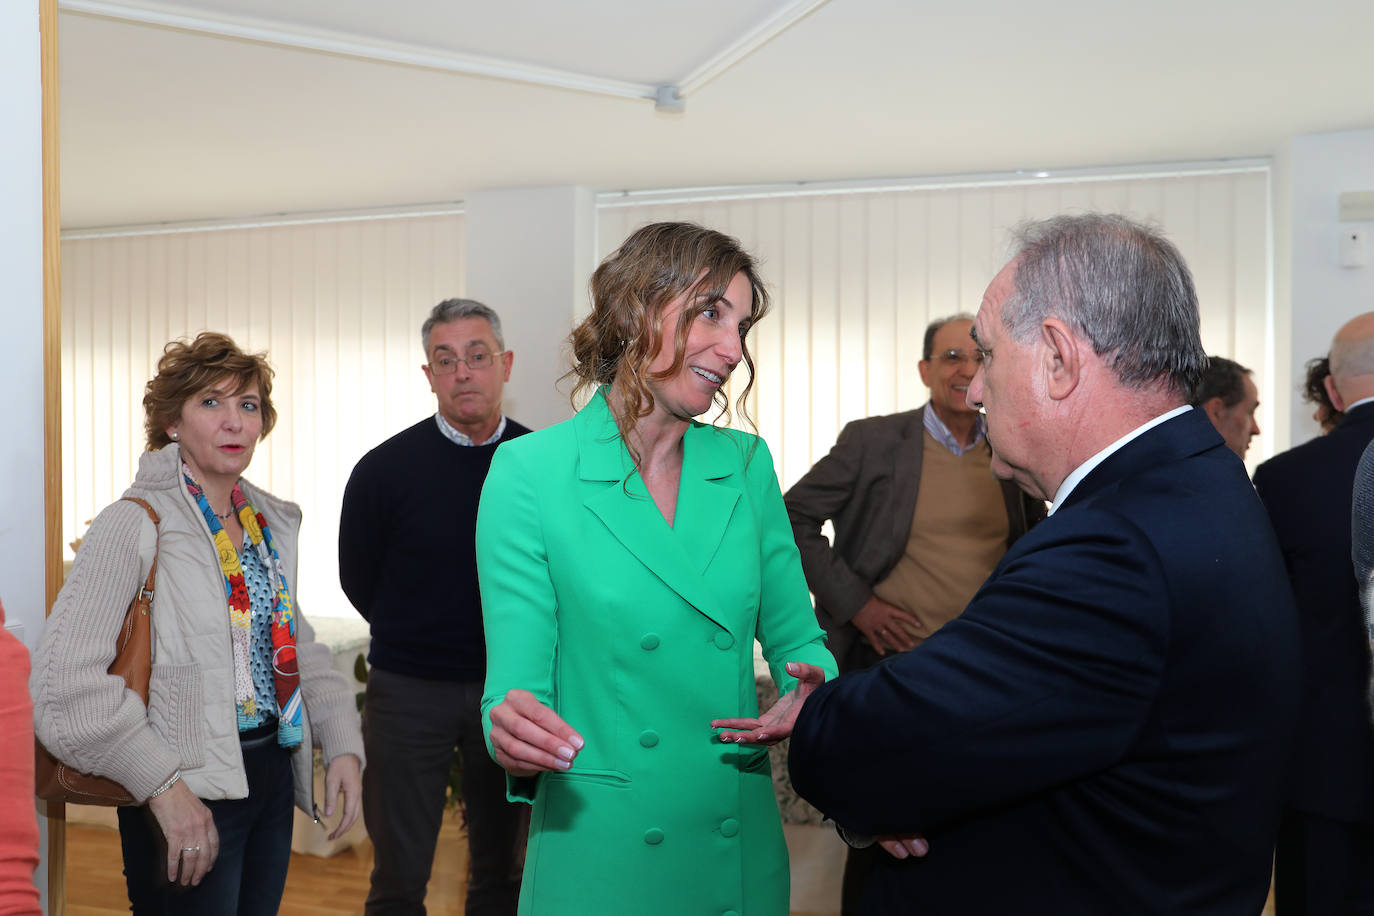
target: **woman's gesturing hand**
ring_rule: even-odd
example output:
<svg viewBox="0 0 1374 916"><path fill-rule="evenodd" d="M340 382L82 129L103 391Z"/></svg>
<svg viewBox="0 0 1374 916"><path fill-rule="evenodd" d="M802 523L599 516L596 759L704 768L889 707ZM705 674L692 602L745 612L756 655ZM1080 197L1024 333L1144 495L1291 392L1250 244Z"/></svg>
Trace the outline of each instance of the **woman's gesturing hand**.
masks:
<svg viewBox="0 0 1374 916"><path fill-rule="evenodd" d="M793 662L786 665L787 673L797 678L799 682L794 689L780 698L763 716L756 718L729 718L712 720L711 727L735 730L719 734L721 742L772 745L790 736L797 716L806 699L826 678L824 670L815 665Z"/></svg>
<svg viewBox="0 0 1374 916"><path fill-rule="evenodd" d="M156 819L167 844L167 877L169 882L187 886L197 886L215 864L219 850L219 838L210 809L179 779L163 793L149 800L148 806Z"/></svg>
<svg viewBox="0 0 1374 916"><path fill-rule="evenodd" d="M542 703L527 690L513 689L507 692L505 699L491 710L491 741L498 764L514 777L527 777L542 772L567 770L584 744L582 737L549 707Z"/></svg>

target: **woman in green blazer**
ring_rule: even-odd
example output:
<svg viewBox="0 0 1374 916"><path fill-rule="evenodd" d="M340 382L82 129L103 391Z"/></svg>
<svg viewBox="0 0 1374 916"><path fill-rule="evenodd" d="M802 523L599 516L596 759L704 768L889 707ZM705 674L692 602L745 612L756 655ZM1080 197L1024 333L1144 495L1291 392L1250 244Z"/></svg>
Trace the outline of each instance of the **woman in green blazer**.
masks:
<svg viewBox="0 0 1374 916"><path fill-rule="evenodd" d="M488 649L488 673L482 707L493 756L508 772L510 798L534 803L519 913L786 916L789 886L787 859L765 745L786 737L801 700L836 669L815 619L769 452L758 437L694 421L716 402L728 409L721 386L741 360L753 368L743 339L768 306L751 257L726 235L689 224L656 224L639 229L599 267L592 279L593 314L571 335L578 389L597 388L588 405L571 420L500 446L485 484L477 523L477 554ZM759 720L752 664L756 638L785 697Z"/></svg>

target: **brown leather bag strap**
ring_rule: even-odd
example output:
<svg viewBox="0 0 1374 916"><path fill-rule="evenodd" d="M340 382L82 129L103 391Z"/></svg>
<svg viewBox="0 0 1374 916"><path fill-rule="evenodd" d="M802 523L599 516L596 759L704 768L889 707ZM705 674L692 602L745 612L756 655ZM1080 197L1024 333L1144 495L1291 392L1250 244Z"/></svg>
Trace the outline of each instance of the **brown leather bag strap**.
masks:
<svg viewBox="0 0 1374 916"><path fill-rule="evenodd" d="M137 598L144 608L146 613L150 607L155 588L157 565L160 552L160 518L150 504L141 498L125 496L120 501L129 501L137 504L143 508L154 525L155 529L155 554L144 584Z"/></svg>

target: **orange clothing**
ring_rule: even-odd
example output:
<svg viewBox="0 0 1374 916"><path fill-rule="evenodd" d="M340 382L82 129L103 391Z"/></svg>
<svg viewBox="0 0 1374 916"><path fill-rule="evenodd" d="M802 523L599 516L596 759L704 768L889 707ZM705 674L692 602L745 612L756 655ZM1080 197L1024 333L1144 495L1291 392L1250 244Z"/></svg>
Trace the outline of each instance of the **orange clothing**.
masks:
<svg viewBox="0 0 1374 916"><path fill-rule="evenodd" d="M39 861L38 848L39 839L34 798L33 706L28 691L30 664L27 649L11 634L0 626L0 916L40 916L39 895L32 878ZM0 606L0 625L5 618Z"/></svg>

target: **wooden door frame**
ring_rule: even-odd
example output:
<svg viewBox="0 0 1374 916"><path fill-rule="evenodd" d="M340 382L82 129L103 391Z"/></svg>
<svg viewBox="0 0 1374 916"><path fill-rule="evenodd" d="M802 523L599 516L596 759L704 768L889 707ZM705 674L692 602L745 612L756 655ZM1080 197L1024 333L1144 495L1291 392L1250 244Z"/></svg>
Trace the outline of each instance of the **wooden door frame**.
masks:
<svg viewBox="0 0 1374 916"><path fill-rule="evenodd" d="M45 608L49 613L62 583L61 391L60 382L61 338L59 143L57 44L58 0L39 0L39 26L41 50L42 133L42 234L44 389ZM60 803L39 803L46 806L48 840L46 852L48 916L65 916L65 806Z"/></svg>

